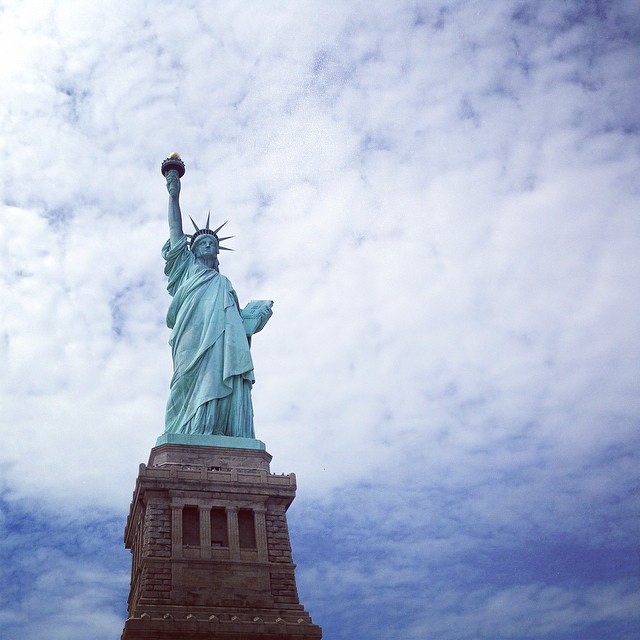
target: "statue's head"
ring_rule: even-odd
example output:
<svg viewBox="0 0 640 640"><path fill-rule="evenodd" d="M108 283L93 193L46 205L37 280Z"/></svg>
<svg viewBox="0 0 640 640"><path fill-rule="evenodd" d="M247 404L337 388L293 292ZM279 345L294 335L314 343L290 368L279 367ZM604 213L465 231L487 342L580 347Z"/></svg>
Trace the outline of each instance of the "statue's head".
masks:
<svg viewBox="0 0 640 640"><path fill-rule="evenodd" d="M205 228L200 229L191 217L191 220L196 230L194 234L190 236L190 247L195 257L205 262L215 259L215 269L218 263L217 256L220 250L231 250L226 247L221 246L220 242L228 239L234 236L218 237L217 233L226 223L224 223L214 230L210 230L210 215L209 213Z"/></svg>
<svg viewBox="0 0 640 640"><path fill-rule="evenodd" d="M202 245L204 240L207 240L207 244L212 243L215 245L215 253L217 254L220 248L219 245L219 239L217 235L212 231L208 229L197 231L191 238L190 246L192 251L195 253L198 249L197 250L198 246Z"/></svg>
<svg viewBox="0 0 640 640"><path fill-rule="evenodd" d="M219 262L218 260L219 246L217 238L213 233L205 233L207 234L202 234L192 240L191 246L191 250L195 258L207 266L216 270L219 270Z"/></svg>

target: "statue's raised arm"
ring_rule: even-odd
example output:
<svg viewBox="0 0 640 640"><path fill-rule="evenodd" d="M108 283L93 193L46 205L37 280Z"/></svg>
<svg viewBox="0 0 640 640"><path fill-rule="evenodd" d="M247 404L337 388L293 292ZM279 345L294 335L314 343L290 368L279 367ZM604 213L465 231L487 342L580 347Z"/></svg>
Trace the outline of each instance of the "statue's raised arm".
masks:
<svg viewBox="0 0 640 640"><path fill-rule="evenodd" d="M184 234L182 224L182 220L179 200L179 196L181 188L180 178L184 175L185 169L184 164L177 153L173 153L163 162L162 171L166 180L167 189L169 193L168 214L171 247L175 247Z"/></svg>
<svg viewBox="0 0 640 640"><path fill-rule="evenodd" d="M168 277L168 290L173 299L167 314L167 324L172 331L170 339L174 368L167 405L165 433L254 438L253 413L250 391L254 381L253 366L250 350L250 336L261 330L271 315L272 301L253 301L241 312L233 287L227 278L219 273L218 253L223 247L219 244L230 237L218 237L222 224L214 230L210 229L208 217L204 228L199 228L191 218L195 228L193 235L184 234L179 203L180 179L185 174L185 166L177 154L173 154L161 164L169 195L168 217L170 238L162 249L166 263L165 273Z"/></svg>

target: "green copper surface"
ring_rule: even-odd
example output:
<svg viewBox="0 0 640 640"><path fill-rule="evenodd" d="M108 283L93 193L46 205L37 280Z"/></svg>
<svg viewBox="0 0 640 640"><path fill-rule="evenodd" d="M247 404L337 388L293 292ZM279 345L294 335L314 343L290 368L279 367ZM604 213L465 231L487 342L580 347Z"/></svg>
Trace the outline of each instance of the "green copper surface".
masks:
<svg viewBox="0 0 640 640"><path fill-rule="evenodd" d="M157 438L156 447L165 444L172 444L235 448L259 450L266 450L266 446L262 441L251 438L223 436L209 435L200 435L166 433Z"/></svg>
<svg viewBox="0 0 640 640"><path fill-rule="evenodd" d="M250 346L250 336L263 328L271 314L272 301L255 301L242 310L230 281L218 271L219 237L211 230L207 219L207 233L202 233L191 246L183 231L179 199L181 185L178 171L171 168L165 174L169 196L168 214L170 237L162 249L169 293L173 298L167 314L167 325L172 331L169 342L171 346L174 372L171 382L165 420L165 434L187 434L193 436L223 436L240 438L255 442L251 393L254 377Z"/></svg>

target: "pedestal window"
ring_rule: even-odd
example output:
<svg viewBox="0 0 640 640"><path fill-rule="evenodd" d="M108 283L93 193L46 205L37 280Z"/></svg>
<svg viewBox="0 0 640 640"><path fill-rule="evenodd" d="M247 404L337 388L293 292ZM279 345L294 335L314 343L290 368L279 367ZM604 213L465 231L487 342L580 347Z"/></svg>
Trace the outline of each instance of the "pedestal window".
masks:
<svg viewBox="0 0 640 640"><path fill-rule="evenodd" d="M196 506L184 506L182 510L182 544L186 546L200 546L200 520L199 511Z"/></svg>
<svg viewBox="0 0 640 640"><path fill-rule="evenodd" d="M228 547L229 545L227 522L227 517L225 509L221 508L212 508L210 512L211 544L212 547Z"/></svg>
<svg viewBox="0 0 640 640"><path fill-rule="evenodd" d="M239 540L241 549L257 549L256 541L255 522L254 512L249 509L240 509L238 512L238 518Z"/></svg>

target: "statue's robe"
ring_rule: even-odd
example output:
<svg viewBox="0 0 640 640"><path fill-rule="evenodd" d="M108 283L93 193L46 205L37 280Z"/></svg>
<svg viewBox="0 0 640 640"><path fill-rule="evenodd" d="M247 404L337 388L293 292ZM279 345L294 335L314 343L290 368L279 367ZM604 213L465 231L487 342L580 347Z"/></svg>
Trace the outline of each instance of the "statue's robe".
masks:
<svg viewBox="0 0 640 640"><path fill-rule="evenodd" d="M165 433L208 434L254 438L253 415L250 391L254 380L252 359L235 292L229 280L214 269L207 267L195 258L183 237L172 249L169 240L161 250L166 261L165 273L168 277L168 290L173 299L167 314L167 326L173 330L170 337L174 369L166 411Z"/></svg>

